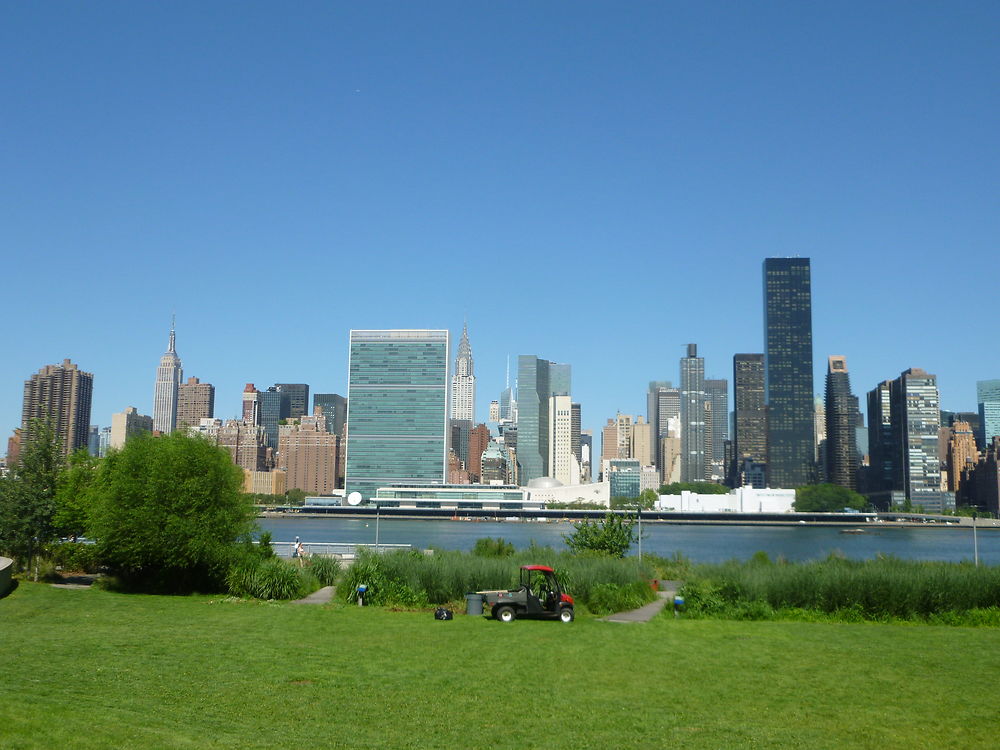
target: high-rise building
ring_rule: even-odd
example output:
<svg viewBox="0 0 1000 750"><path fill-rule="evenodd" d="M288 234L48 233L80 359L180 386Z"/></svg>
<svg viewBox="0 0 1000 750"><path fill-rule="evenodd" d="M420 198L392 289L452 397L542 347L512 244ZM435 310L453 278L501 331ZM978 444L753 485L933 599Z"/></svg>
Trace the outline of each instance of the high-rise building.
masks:
<svg viewBox="0 0 1000 750"><path fill-rule="evenodd" d="M481 484L506 484L512 482L510 471L510 458L505 444L498 441L491 441L481 457Z"/></svg>
<svg viewBox="0 0 1000 750"><path fill-rule="evenodd" d="M495 399L490 402L489 407L489 421L495 423L500 421L500 401Z"/></svg>
<svg viewBox="0 0 1000 750"><path fill-rule="evenodd" d="M749 483L749 474L763 471L767 458L767 435L764 378L764 354L743 353L734 355L733 361L734 375L734 414L735 430L733 451L735 465L733 475L734 486L743 486Z"/></svg>
<svg viewBox="0 0 1000 750"><path fill-rule="evenodd" d="M593 435L591 430L581 430L580 435L580 448L581 482L588 483L591 481L591 467L593 459Z"/></svg>
<svg viewBox="0 0 1000 750"><path fill-rule="evenodd" d="M60 442L64 455L69 455L78 449L87 447L90 422L93 385L93 374L81 370L68 359L64 359L62 364L45 366L24 382L20 447L21 453L34 437L34 427L36 420L51 423L55 436Z"/></svg>
<svg viewBox="0 0 1000 750"><path fill-rule="evenodd" d="M872 475L868 494L875 503L884 507L908 500L914 507L929 512L939 512L951 506L954 498L941 490L940 462L938 448L940 420L939 397L935 376L916 367L903 372L898 379L884 382L868 394L869 414L869 445Z"/></svg>
<svg viewBox="0 0 1000 750"><path fill-rule="evenodd" d="M553 363L533 355L520 355L518 359L517 431L517 454L520 484L525 485L533 479L549 476L552 469L549 464L550 419L549 411L551 396L570 396L571 380L570 365Z"/></svg>
<svg viewBox="0 0 1000 750"><path fill-rule="evenodd" d="M265 391L258 392L257 396L259 412L259 425L264 428L268 447L274 452L278 451L279 431L279 423L283 418L282 414L287 407L287 400L282 393L278 391L276 387L272 386Z"/></svg>
<svg viewBox="0 0 1000 750"><path fill-rule="evenodd" d="M687 345L687 356L680 360L681 388L681 482L705 481L706 473L705 446L706 442L704 368L704 359L697 356L697 345L692 343Z"/></svg>
<svg viewBox="0 0 1000 750"><path fill-rule="evenodd" d="M153 417L139 414L135 407L129 405L123 412L113 414L111 427L110 448L121 449L132 436L146 432L151 432L153 428Z"/></svg>
<svg viewBox="0 0 1000 750"><path fill-rule="evenodd" d="M214 408L215 390L213 385L208 383L201 383L197 377L189 377L186 382L179 385L178 389L176 429L180 430L198 425L201 419L214 417Z"/></svg>
<svg viewBox="0 0 1000 750"><path fill-rule="evenodd" d="M313 395L313 414L317 408L321 408L326 421L327 432L344 437L343 429L346 423L347 401L343 396L336 394L318 394Z"/></svg>
<svg viewBox="0 0 1000 750"><path fill-rule="evenodd" d="M468 458L467 467L473 482L482 482L482 461L483 455L490 443L491 437L489 427L485 424L481 423L472 429L469 434L468 443Z"/></svg>
<svg viewBox="0 0 1000 750"><path fill-rule="evenodd" d="M164 434L172 433L176 428L178 392L183 376L182 364L175 347L175 328L172 320L167 350L162 356L157 370L154 397L153 418L154 422L153 429Z"/></svg>
<svg viewBox="0 0 1000 750"><path fill-rule="evenodd" d="M857 414L857 400L851 392L850 379L845 357L836 355L828 357L828 370L826 378L825 407L825 470L827 481L851 490L857 490L858 453L856 442Z"/></svg>
<svg viewBox="0 0 1000 750"><path fill-rule="evenodd" d="M979 461L979 453L971 426L966 422L957 421L951 424L947 454L948 490L954 492L961 492L965 477L975 468Z"/></svg>
<svg viewBox="0 0 1000 750"><path fill-rule="evenodd" d="M88 451L91 456L96 457L100 456L100 433L99 426L95 425L91 425L89 428L88 437Z"/></svg>
<svg viewBox="0 0 1000 750"><path fill-rule="evenodd" d="M729 438L729 420L728 379L705 379L704 384L706 400L709 404L712 417L710 430L706 428L707 435L706 470L705 478L721 481L725 478L725 445Z"/></svg>
<svg viewBox="0 0 1000 750"><path fill-rule="evenodd" d="M466 420L474 424L475 398L475 380L473 358L468 336L467 324L464 324L455 361L455 368L451 383L451 419Z"/></svg>
<svg viewBox="0 0 1000 750"><path fill-rule="evenodd" d="M583 463L581 441L582 413L580 403L571 403L571 449L578 463L582 468Z"/></svg>
<svg viewBox="0 0 1000 750"><path fill-rule="evenodd" d="M227 420L223 424L222 420L204 419L196 430L215 441L218 446L226 449L234 463L248 471L266 471L272 468L273 455L267 444L267 436L263 427L239 420Z"/></svg>
<svg viewBox="0 0 1000 750"><path fill-rule="evenodd" d="M890 392L891 381L886 380L867 393L869 467L864 489L867 495L874 496L891 492L894 487L894 468L898 461L896 457L896 438L894 430ZM888 501L882 504L888 507Z"/></svg>
<svg viewBox="0 0 1000 750"><path fill-rule="evenodd" d="M98 455L102 458L107 456L111 446L111 429L110 425L105 427L101 428L99 436L99 450Z"/></svg>
<svg viewBox="0 0 1000 750"><path fill-rule="evenodd" d="M464 469L468 469L469 451L469 440L471 431L473 428L473 423L467 419L449 419L450 440L449 447L451 451L455 453L461 464Z"/></svg>
<svg viewBox="0 0 1000 750"><path fill-rule="evenodd" d="M337 486L339 451L339 437L327 431L325 415L301 416L290 424L280 426L277 467L287 472L286 482L289 489L300 489L312 495L332 495Z"/></svg>
<svg viewBox="0 0 1000 750"><path fill-rule="evenodd" d="M1000 379L977 381L977 400L979 415L980 431L977 439L984 450L991 445L993 437L1000 436Z"/></svg>
<svg viewBox="0 0 1000 750"><path fill-rule="evenodd" d="M642 488L642 467L639 459L613 459L609 461L608 476L611 497L635 498L639 496Z"/></svg>
<svg viewBox="0 0 1000 750"><path fill-rule="evenodd" d="M607 460L631 458L633 419L632 415L623 414L619 412L614 419L608 419L606 424L602 431L602 451L601 458L602 468Z"/></svg>
<svg viewBox="0 0 1000 750"><path fill-rule="evenodd" d="M807 484L813 479L815 454L810 260L806 258L769 258L764 260L765 336L765 400L767 405L768 455L768 483L772 488L793 488Z"/></svg>
<svg viewBox="0 0 1000 750"><path fill-rule="evenodd" d="M647 422L639 414L632 425L629 452L629 457L639 460L641 466L655 466L656 460L654 453L658 443L653 436L653 425Z"/></svg>
<svg viewBox="0 0 1000 750"><path fill-rule="evenodd" d="M247 383L242 394L242 421L251 425L260 425L260 410L259 397L260 393L255 387L254 383Z"/></svg>
<svg viewBox="0 0 1000 750"><path fill-rule="evenodd" d="M572 404L570 395L555 395L550 397L548 410L549 416L549 441L547 462L549 467L549 475L565 485L574 485L580 483L580 465L573 450L572 439Z"/></svg>
<svg viewBox="0 0 1000 750"><path fill-rule="evenodd" d="M283 396L281 414L280 419L297 419L303 416L312 416L309 407L309 393L310 389L308 384L277 383L274 387Z"/></svg>
<svg viewBox="0 0 1000 750"><path fill-rule="evenodd" d="M448 376L449 334L447 330L351 330L350 337L346 472L346 490L348 494L357 491L366 499L373 498L378 487L402 484L409 485L443 484L446 480L448 467Z"/></svg>
<svg viewBox="0 0 1000 750"><path fill-rule="evenodd" d="M647 420L654 430L654 438L658 439L668 435L670 420L674 418L679 418L680 412L680 390L673 387L671 381L650 381L647 396Z"/></svg>

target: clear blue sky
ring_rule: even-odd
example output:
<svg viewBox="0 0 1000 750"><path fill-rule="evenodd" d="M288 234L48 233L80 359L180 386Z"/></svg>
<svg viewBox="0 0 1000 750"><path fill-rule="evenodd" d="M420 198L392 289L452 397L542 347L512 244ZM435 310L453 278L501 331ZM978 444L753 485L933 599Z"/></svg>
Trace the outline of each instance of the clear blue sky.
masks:
<svg viewBox="0 0 1000 750"><path fill-rule="evenodd" d="M976 379L1000 377L996 327L1000 105L1000 2L795 2L585 2L7 3L0 14L0 238L3 250L4 353L0 365L0 432L19 426L23 381L42 366L68 357L96 375L92 423L103 425L128 404L151 413L155 371L174 310L185 373L217 385L217 416L236 415L243 383L308 382L314 391L345 392L349 328L448 327L457 336L467 315L479 381L478 415L502 389L506 356L526 353L573 364L574 396L583 403L584 427L597 428L616 411L644 413L647 381L676 378L687 342L698 342L709 376L730 378L733 353L762 351L761 263L767 256L806 255L813 261L816 391L821 392L827 354L846 354L857 394L913 365L938 374L944 409L974 409Z"/></svg>

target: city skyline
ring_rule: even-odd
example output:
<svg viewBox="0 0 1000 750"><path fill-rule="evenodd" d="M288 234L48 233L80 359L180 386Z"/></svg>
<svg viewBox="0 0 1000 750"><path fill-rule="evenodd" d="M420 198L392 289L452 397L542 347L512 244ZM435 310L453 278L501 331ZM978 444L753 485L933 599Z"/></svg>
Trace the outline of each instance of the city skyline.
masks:
<svg viewBox="0 0 1000 750"><path fill-rule="evenodd" d="M185 370L216 387L216 415L238 417L243 384L305 383L319 393L345 393L349 329L448 328L455 339L465 318L476 354L478 415L503 391L506 360L528 352L574 366L574 402L583 404L583 428L596 432L614 413L644 414L648 381L675 380L686 342L698 342L707 378L729 378L733 354L761 350L759 263L766 257L803 256L812 262L814 393L820 393L828 355L845 355L857 394L914 366L936 374L944 410L976 412L976 381L1000 378L1000 352L984 344L976 326L958 327L943 312L948 289L961 288L971 315L977 300L992 298L1000 159L991 127L1000 113L996 97L983 97L1000 62L992 31L1000 22L1000 6L973 2L961 13L891 2L868 8L862 25L838 9L779 2L765 7L637 6L627 14L580 3L570 24L557 7L534 7L531 25L513 8L398 7L391 19L371 8L301 8L290 14L248 2L237 14L222 6L13 6L6 17L1 70L9 105L0 159L6 176L0 237L11 261L0 284L10 310L32 310L10 328L0 373L0 428L6 436L18 425L23 382L41 367L69 358L94 376L92 423L104 426L128 405L152 415L152 377L174 309ZM302 296L304 281L323 280L322 290L293 305L250 305L270 292L268 268L279 262L305 275L283 275L277 294ZM611 269L630 281L628 302L606 303ZM77 325L68 326L65 306L38 305L41 285L52 298L74 300ZM941 310L911 324L915 304ZM236 281L250 271L256 280L252 291Z"/></svg>

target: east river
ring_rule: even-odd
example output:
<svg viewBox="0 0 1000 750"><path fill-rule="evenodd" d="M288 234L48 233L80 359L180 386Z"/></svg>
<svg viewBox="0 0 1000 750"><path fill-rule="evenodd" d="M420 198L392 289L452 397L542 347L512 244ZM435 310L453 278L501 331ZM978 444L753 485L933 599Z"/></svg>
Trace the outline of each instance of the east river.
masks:
<svg viewBox="0 0 1000 750"><path fill-rule="evenodd" d="M760 550L773 558L782 557L789 560L810 560L824 557L835 552L853 559L869 559L881 554L916 560L973 561L974 545L972 527L893 527L887 524L861 524L865 534L842 534L840 528L807 525L787 526L676 525L643 523L642 551L666 557L678 552L695 562L719 562L731 559L747 559ZM519 522L383 519L379 523L379 544L408 544L418 549L434 548L469 551L479 537L501 537L521 549L532 542L560 550L565 548L563 537L575 528L570 522ZM305 543L375 543L375 518L317 518L269 517L258 519L261 530L270 531L274 542L291 542L297 535ZM1000 565L1000 529L982 529L977 532L980 563Z"/></svg>

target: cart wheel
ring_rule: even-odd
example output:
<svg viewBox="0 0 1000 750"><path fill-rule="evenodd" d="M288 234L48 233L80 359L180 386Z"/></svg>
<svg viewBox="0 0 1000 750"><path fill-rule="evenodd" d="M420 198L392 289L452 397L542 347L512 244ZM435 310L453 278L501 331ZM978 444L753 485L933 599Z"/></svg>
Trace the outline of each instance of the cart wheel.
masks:
<svg viewBox="0 0 1000 750"><path fill-rule="evenodd" d="M574 611L572 607L565 607L560 611L559 616L560 620L565 623L571 623L574 619Z"/></svg>
<svg viewBox="0 0 1000 750"><path fill-rule="evenodd" d="M509 606L501 606L496 609L494 617L495 616L499 621L507 623L514 621L516 618L516 614L513 608Z"/></svg>

